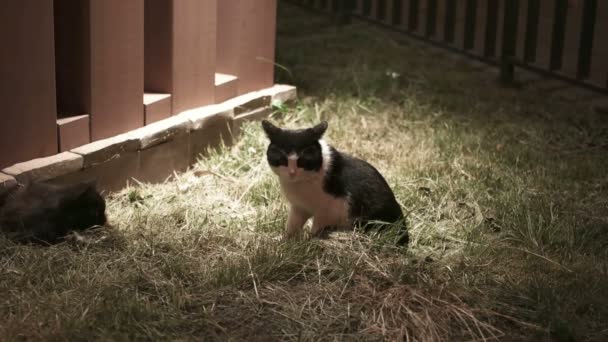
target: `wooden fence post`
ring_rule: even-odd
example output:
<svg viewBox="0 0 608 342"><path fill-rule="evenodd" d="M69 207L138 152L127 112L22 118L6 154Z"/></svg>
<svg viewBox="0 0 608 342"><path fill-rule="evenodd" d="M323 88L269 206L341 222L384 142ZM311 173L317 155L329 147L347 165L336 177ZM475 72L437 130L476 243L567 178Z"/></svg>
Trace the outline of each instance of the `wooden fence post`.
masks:
<svg viewBox="0 0 608 342"><path fill-rule="evenodd" d="M144 0L55 0L55 21L57 45L57 83L60 114L68 116L86 114L90 114L90 137L92 141L108 138L140 127L144 125L143 103L144 73Z"/></svg>
<svg viewBox="0 0 608 342"><path fill-rule="evenodd" d="M338 26L349 24L351 23L351 18L352 12L355 7L355 0L333 0L334 5L332 9L334 13L334 17L336 22Z"/></svg>
<svg viewBox="0 0 608 342"><path fill-rule="evenodd" d="M146 0L146 23L145 92L171 94L172 114L177 114L183 111L213 103L215 95L216 35L217 0Z"/></svg>
<svg viewBox="0 0 608 342"><path fill-rule="evenodd" d="M503 28L501 62L500 77L502 84L512 84L514 80L514 60L516 50L517 28L519 8L519 0L509 0L505 2L505 8Z"/></svg>
<svg viewBox="0 0 608 342"><path fill-rule="evenodd" d="M53 0L11 0L3 2L0 12L0 65L0 101L2 105L0 115L0 169L16 163L35 158L44 157L57 153L58 149L57 142L56 111L53 33Z"/></svg>

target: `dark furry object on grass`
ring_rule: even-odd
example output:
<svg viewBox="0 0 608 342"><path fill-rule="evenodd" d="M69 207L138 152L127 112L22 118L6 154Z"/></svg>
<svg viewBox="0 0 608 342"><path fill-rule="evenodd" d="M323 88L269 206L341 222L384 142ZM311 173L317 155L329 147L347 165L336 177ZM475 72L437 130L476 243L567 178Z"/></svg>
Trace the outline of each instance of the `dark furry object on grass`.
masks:
<svg viewBox="0 0 608 342"><path fill-rule="evenodd" d="M45 183L36 183L13 190L0 199L0 231L13 241L23 243L33 242L51 244L61 242L70 231L82 231L95 226L102 226L106 224L105 201L96 189L94 183L89 182L67 185L56 185Z"/></svg>

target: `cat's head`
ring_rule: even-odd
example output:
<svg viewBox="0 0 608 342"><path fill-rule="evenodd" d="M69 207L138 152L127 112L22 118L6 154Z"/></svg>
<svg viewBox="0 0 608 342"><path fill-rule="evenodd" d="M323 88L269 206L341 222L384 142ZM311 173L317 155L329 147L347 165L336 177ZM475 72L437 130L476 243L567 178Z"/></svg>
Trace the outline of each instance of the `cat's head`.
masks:
<svg viewBox="0 0 608 342"><path fill-rule="evenodd" d="M78 230L83 230L95 226L102 226L106 224L107 220L105 213L106 205L104 198L99 193L96 189L96 185L94 181L90 181L69 185L64 188L58 193L60 206L60 209L71 229Z"/></svg>
<svg viewBox="0 0 608 342"><path fill-rule="evenodd" d="M279 128L266 120L262 120L262 126L270 142L267 151L267 160L272 169L283 181L294 182L306 181L318 176L323 169L329 162L329 147L321 140L328 126L327 122L324 121L313 127L302 129L292 130Z"/></svg>

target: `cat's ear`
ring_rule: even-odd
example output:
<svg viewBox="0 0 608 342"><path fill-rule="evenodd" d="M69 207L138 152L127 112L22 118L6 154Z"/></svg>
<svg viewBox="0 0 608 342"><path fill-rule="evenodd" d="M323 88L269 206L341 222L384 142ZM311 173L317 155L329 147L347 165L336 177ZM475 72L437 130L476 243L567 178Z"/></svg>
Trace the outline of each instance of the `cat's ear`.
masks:
<svg viewBox="0 0 608 342"><path fill-rule="evenodd" d="M315 126L310 129L311 131L315 136L317 140L321 139L321 138L324 134L326 131L328 127L328 125L327 121L322 121L322 122Z"/></svg>
<svg viewBox="0 0 608 342"><path fill-rule="evenodd" d="M262 126L265 133L268 138L271 139L281 132L280 128L274 125L267 120L262 120Z"/></svg>

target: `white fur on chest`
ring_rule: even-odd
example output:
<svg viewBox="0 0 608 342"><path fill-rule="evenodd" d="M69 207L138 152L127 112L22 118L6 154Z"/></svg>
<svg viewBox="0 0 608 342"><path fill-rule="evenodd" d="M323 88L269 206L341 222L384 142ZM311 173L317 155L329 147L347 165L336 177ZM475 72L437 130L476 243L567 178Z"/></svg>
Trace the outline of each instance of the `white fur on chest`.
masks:
<svg viewBox="0 0 608 342"><path fill-rule="evenodd" d="M317 171L294 170L297 156L291 155L287 166L272 167L273 172L279 177L282 192L291 205L286 230L287 237L292 237L299 234L308 219L313 218L312 234L317 235L327 227L347 228L353 226L349 216L350 208L348 197L342 198L335 197L323 191L323 184L325 176L331 166L332 161L330 148L324 141L320 140L323 160L321 169Z"/></svg>
<svg viewBox="0 0 608 342"><path fill-rule="evenodd" d="M347 198L338 198L329 194L324 191L320 180L310 182L286 183L281 182L281 187L284 194L291 205L311 216L316 220L321 220L325 225L343 227L349 225L349 204Z"/></svg>

